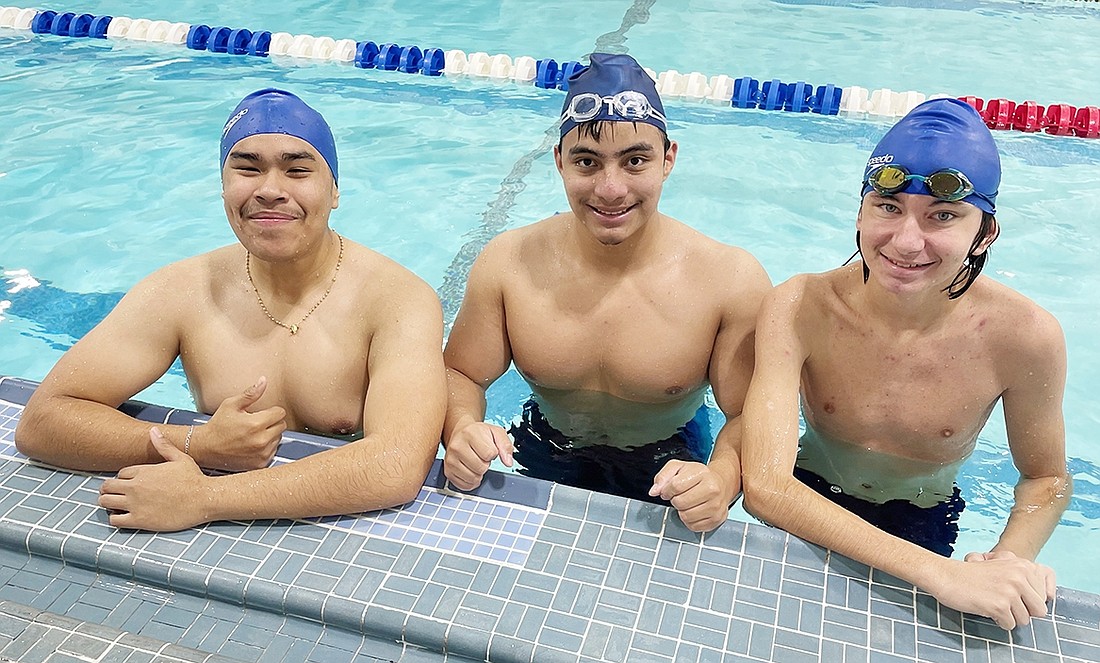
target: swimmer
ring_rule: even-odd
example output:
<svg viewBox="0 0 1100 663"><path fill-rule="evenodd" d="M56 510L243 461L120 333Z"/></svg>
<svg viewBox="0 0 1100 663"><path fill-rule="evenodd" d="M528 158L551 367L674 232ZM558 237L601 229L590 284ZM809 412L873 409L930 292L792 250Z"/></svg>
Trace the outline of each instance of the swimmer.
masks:
<svg viewBox="0 0 1100 663"><path fill-rule="evenodd" d="M500 235L488 243L472 267L463 301L445 350L450 392L444 435L446 476L461 490L478 486L494 458L526 475L674 506L687 526L701 532L721 525L740 490L739 449L741 407L751 371L755 312L771 284L760 264L744 250L718 243L658 210L660 193L676 162L678 145L668 139L664 110L653 81L631 56L593 53L590 66L570 80L561 118L559 142L552 152L569 202L569 211ZM513 364L534 392L518 424L509 431L485 422L485 390ZM709 384L727 420L714 443L707 428L703 398Z"/></svg>
<svg viewBox="0 0 1100 663"><path fill-rule="evenodd" d="M56 466L87 471L118 471L117 478L104 480L99 501L119 528L178 530L214 520L309 517L369 511L409 502L416 497L434 457L445 410L446 384L442 355L442 315L438 298L427 284L400 265L332 231L328 218L339 202L337 158L333 134L320 114L290 92L265 88L245 97L229 116L221 135L222 196L226 215L239 243L169 265L138 283L99 325L66 352L29 400L15 434L20 452ZM206 425L151 425L126 416L115 408L162 376L179 356L198 410L212 416ZM282 466L268 468L285 429L361 438L341 446ZM233 472L209 477L201 469Z"/></svg>
<svg viewBox="0 0 1100 663"><path fill-rule="evenodd" d="M861 262L824 273L797 276L777 287L765 301L757 321L756 366L745 408L743 472L745 509L769 523L910 582L952 608L993 618L1002 628L1011 629L1044 614L1056 588L1053 570L1034 561L1067 506L1072 486L1066 467L1062 403L1066 374L1065 342L1059 323L1038 305L980 272L999 233L995 205L1001 174L1000 161L992 135L972 108L953 98L924 102L896 124L876 146L866 166L855 234ZM1009 520L993 550L950 559L964 502L954 479L998 400L1003 404L1010 454L1021 476ZM797 431L800 400L807 431L799 441Z"/></svg>

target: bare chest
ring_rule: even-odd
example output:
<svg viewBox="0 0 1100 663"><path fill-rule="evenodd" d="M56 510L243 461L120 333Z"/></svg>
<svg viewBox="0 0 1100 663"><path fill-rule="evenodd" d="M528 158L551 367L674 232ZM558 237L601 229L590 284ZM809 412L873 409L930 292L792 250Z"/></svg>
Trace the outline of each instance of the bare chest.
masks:
<svg viewBox="0 0 1100 663"><path fill-rule="evenodd" d="M181 357L196 404L204 412L213 413L225 399L240 394L262 376L267 378L267 387L262 397L250 409L254 411L278 405L286 410L287 425L290 430L308 430L322 434L347 435L361 431L364 402L368 380L366 368L366 344L337 329L327 329L322 318L306 322L296 335L273 325L246 325L243 329L216 323L186 335L181 351Z"/></svg>
<svg viewBox="0 0 1100 663"><path fill-rule="evenodd" d="M511 298L506 296L508 334L514 361L519 371L531 382L550 389L602 391L628 400L655 402L678 398L706 382L710 357L720 320L718 312L690 295L676 296L661 292L621 287L600 292L570 289Z"/></svg>
<svg viewBox="0 0 1100 663"><path fill-rule="evenodd" d="M947 338L907 340L839 330L819 341L804 368L802 383L805 415L812 426L826 435L889 454L936 463L952 462L967 454L1002 391L991 357L980 338L968 338L963 335Z"/></svg>

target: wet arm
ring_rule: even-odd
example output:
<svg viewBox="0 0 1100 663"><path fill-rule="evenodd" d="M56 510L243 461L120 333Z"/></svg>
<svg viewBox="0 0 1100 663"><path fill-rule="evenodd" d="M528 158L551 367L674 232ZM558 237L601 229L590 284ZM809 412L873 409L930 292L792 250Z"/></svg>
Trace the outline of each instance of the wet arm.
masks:
<svg viewBox="0 0 1100 663"><path fill-rule="evenodd" d="M746 394L753 372L756 315L764 298L771 289L770 279L756 260L748 256L741 262L744 266L734 277L740 287L731 293L713 351L708 376L717 404L725 416L725 422L717 436L708 466L721 477L728 490L726 505L731 504L741 491L741 461L742 413Z"/></svg>
<svg viewBox="0 0 1100 663"><path fill-rule="evenodd" d="M507 370L512 358L507 331L502 288L498 278L504 266L499 263L495 243L490 243L471 269L463 302L448 339L444 356L447 370L448 404L443 433L443 441L445 446L454 432L474 423L483 421L486 407L485 390Z"/></svg>
<svg viewBox="0 0 1100 663"><path fill-rule="evenodd" d="M1064 421L1062 407L1066 375L1066 359L1064 338L1056 321L1044 314L1036 316L1033 329L1025 334L1030 342L1027 350L1013 353L1014 383L1002 396L1010 448L1014 463L1022 476L1015 489L1015 502L1004 530L993 551L1009 551L1019 557L1033 560L1048 539L1068 505L1072 492L1072 481L1066 469Z"/></svg>
<svg viewBox="0 0 1100 663"><path fill-rule="evenodd" d="M800 376L809 354L807 339L820 332L813 313L804 312L802 282L797 278L778 287L765 301L757 321L755 369L746 399L743 417L742 468L746 509L758 517L793 534L890 573L911 583L926 588L944 561L933 553L886 533L823 497L793 477L793 470L797 456Z"/></svg>
<svg viewBox="0 0 1100 663"><path fill-rule="evenodd" d="M115 409L164 374L178 354L179 344L177 313L172 304L179 296L166 294L173 291L172 277L175 267L170 266L146 279L133 288L105 319L65 353L32 396L25 409L17 428L15 438L18 449L29 457L65 468L93 471L112 471L131 464L158 462L161 458L149 442L150 423L135 420ZM179 449L183 448L187 430L185 426L161 426L166 438Z"/></svg>

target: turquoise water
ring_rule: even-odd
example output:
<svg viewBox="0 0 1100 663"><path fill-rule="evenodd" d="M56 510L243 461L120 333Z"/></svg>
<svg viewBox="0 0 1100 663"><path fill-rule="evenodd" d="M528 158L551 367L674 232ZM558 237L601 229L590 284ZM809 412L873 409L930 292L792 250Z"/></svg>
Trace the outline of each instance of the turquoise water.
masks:
<svg viewBox="0 0 1100 663"><path fill-rule="evenodd" d="M506 83L416 76L346 67L209 54L157 44L68 39L0 28L0 267L9 273L0 316L0 373L41 380L57 358L139 279L159 266L233 241L218 197L217 132L239 97L269 84L291 88L323 111L337 134L342 174L342 205L332 218L337 230L406 264L439 291L450 320L461 297L465 269L481 244L498 231L535 221L567 206L548 150L562 93ZM296 3L293 10L246 2L84 2L73 10L499 53L573 60L596 48L628 50L650 68L921 91L1100 105L1100 57L1093 44L1100 27L1100 7L1088 3L983 1L927 2L612 1L543 3L514 2ZM681 153L662 200L662 210L725 242L741 245L757 255L776 283L798 272L830 269L850 256L859 177L866 155L888 125L882 121L743 111L671 100L666 106ZM998 132L1005 169L998 216L1004 230L993 251L989 272L1055 312L1066 332L1071 364L1066 402L1067 443L1078 494L1043 555L1063 584L1100 593L1100 584L1076 552L1100 544L1100 453L1091 435L1100 423L1093 396L1100 387L1100 353L1092 339L1100 327L1095 301L1100 275L1091 250L1100 200L1100 141ZM991 418L961 485L968 501L960 550L987 549L1000 531L1015 479L999 411ZM525 397L522 381L511 372L491 390L490 417L507 423ZM178 370L142 394L144 400L184 407L192 405Z"/></svg>

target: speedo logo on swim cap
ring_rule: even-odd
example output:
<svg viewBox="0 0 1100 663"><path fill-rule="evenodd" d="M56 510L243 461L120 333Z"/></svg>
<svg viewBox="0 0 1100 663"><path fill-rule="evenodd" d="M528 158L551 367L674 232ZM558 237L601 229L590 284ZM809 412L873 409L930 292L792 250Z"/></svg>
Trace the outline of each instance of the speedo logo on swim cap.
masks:
<svg viewBox="0 0 1100 663"><path fill-rule="evenodd" d="M227 122L223 130L222 140L224 140L227 135L235 124L245 115L246 115L249 110L248 108L245 108L240 111Z"/></svg>
<svg viewBox="0 0 1100 663"><path fill-rule="evenodd" d="M867 163L868 167L876 165L879 165L891 163L894 159L894 156L891 154L884 154L886 155L875 156L870 158Z"/></svg>

